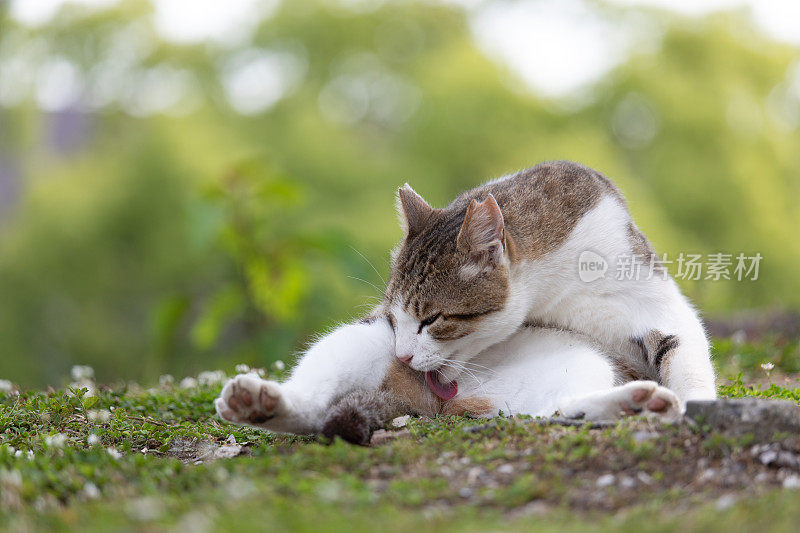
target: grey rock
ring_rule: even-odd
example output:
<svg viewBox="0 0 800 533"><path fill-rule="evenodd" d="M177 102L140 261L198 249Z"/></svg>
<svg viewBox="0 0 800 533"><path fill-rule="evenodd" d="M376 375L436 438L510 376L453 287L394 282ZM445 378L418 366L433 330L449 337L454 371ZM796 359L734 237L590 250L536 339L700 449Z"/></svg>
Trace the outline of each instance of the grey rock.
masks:
<svg viewBox="0 0 800 533"><path fill-rule="evenodd" d="M604 488L614 484L616 479L614 475L609 473L610 474L605 474L601 476L597 479L596 484L599 488Z"/></svg>
<svg viewBox="0 0 800 533"><path fill-rule="evenodd" d="M795 434L800 433L800 407L793 402L780 400L769 400L744 398L742 399L725 399L709 401L687 401L685 417L692 423L702 426L708 426L713 430L723 432L731 436L740 436L752 434L758 442L767 442L773 439L776 432Z"/></svg>

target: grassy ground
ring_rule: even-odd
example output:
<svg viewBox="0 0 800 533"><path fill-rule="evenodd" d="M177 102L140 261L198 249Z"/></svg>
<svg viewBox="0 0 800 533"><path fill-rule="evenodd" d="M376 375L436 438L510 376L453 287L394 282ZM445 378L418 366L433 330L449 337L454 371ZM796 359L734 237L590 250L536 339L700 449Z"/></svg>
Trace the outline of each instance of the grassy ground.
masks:
<svg viewBox="0 0 800 533"><path fill-rule="evenodd" d="M589 530L795 530L800 518L800 480L796 465L765 464L758 457L759 444L746 437L732 438L683 425L660 427L644 420L629 419L607 428L548 426L529 419L502 419L489 422L452 417L429 420L409 420L405 428L389 431L387 444L370 448L262 433L221 423L214 415L212 401L220 389L219 374L205 374L200 383L165 383L147 390L133 384L101 387L90 397L77 387L45 392L0 393L0 527L12 530L53 529L92 531L178 529L185 531L252 528L276 530L397 531L518 529L534 526L542 530L584 529ZM719 340L715 345L716 361L722 377L720 391L722 395L774 397L800 401L800 349L797 342L771 340L755 344ZM776 446L796 456L800 446L797 436L775 435ZM768 372L760 366L768 361L775 366Z"/></svg>

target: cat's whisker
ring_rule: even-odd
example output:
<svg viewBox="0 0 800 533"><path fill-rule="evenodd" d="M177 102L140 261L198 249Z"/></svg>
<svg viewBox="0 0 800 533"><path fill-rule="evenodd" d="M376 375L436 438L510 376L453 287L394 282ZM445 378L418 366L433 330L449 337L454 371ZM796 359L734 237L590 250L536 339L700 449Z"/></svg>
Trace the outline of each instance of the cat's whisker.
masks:
<svg viewBox="0 0 800 533"><path fill-rule="evenodd" d="M383 294L383 291L378 287L374 284L368 281L358 277L349 275L347 277L352 279L357 280L369 285L375 289L379 294Z"/></svg>
<svg viewBox="0 0 800 533"><path fill-rule="evenodd" d="M362 257L378 276L381 280L385 287L387 285L386 281L370 260L363 254L361 252L351 245L350 248L360 256Z"/></svg>
<svg viewBox="0 0 800 533"><path fill-rule="evenodd" d="M483 385L482 381L475 373L468 369L462 366L460 367L452 363L459 363L456 361L446 360L442 362L442 366L452 368L459 371L468 374L483 390ZM443 378L444 374L439 370Z"/></svg>
<svg viewBox="0 0 800 533"><path fill-rule="evenodd" d="M470 366L474 368L484 369L488 371L495 372L495 370L494 370L489 367L468 361L461 361L459 362L465 366Z"/></svg>
<svg viewBox="0 0 800 533"><path fill-rule="evenodd" d="M486 373L497 374L495 370L485 366L473 363L466 361L462 361L450 359L445 359L446 362L457 364L459 369L466 369L471 367L468 365L472 365L471 369L475 372L481 373L482 372Z"/></svg>

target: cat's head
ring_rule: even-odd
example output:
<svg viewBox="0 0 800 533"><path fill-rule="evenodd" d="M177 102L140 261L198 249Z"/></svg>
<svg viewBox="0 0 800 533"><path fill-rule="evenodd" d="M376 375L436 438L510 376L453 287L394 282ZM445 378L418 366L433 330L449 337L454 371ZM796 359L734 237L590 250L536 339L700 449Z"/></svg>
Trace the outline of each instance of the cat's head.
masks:
<svg viewBox="0 0 800 533"><path fill-rule="evenodd" d="M386 294L386 302L395 333L397 357L415 370L426 371L440 370L449 379L455 378L463 367L458 361L466 361L497 341L498 335L509 328L505 311L509 297L509 267L513 244L505 231L503 216L495 198L490 194L479 199L461 198L445 209L434 209L407 185L398 191L398 211L405 234L403 241L393 253L391 275Z"/></svg>

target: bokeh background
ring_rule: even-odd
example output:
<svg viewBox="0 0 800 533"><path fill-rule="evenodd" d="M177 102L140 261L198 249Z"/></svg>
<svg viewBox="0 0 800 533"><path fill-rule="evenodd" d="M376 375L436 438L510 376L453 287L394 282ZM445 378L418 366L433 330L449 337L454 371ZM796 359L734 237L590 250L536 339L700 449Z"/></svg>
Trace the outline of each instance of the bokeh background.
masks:
<svg viewBox="0 0 800 533"><path fill-rule="evenodd" d="M408 181L434 205L445 205L456 193L495 176L551 159L574 159L611 175L627 196L636 220L662 253L762 253L759 280L682 283L700 309L709 314L800 308L800 6L797 2L582 0L415 2L355 0L216 1L142 0L0 0L0 376L25 386L60 385L72 364L92 364L100 379L154 379L165 371L180 375L239 362L261 365L290 356L319 331L366 311L380 292L391 246L401 236L393 209L395 187Z"/></svg>

